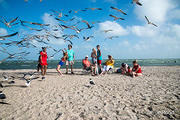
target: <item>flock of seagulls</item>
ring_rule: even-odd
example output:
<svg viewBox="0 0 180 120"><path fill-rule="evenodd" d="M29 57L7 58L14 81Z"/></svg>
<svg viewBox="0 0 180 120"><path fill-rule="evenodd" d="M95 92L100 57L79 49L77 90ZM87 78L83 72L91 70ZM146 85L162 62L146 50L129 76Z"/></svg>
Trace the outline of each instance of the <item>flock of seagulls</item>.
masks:
<svg viewBox="0 0 180 120"><path fill-rule="evenodd" d="M1 60L0 59L0 64L6 60L15 58L18 59L25 59L25 55L26 56L31 53L26 51L20 52L13 51L9 52L7 48L13 46L17 46L20 50L24 48L39 48L36 43L40 43L45 45L54 52L50 57L54 57L55 55L61 51L64 51L61 49L56 49L52 47L54 46L49 46L49 42L53 39L58 40L63 40L64 42L68 42L68 44L73 44L73 40L76 39L81 39L81 37L84 41L88 41L96 38L92 35L84 36L82 31L91 30L94 28L95 24L102 22L100 21L93 21L82 20L74 16L80 12L95 11L99 12L104 10L101 8L83 8L85 9L71 10L70 10L63 12L63 10L55 10L51 9L49 12L49 16L54 18L57 22L57 24L45 24L36 22L26 21L19 17L15 17L15 18L9 20L4 17L0 17L0 23L5 25L8 29L10 32L10 34L0 36L0 53L7 54L7 57ZM115 11L119 14L117 16L111 13L108 17L113 18L114 21L121 20L125 21L126 20L122 17L129 15L121 9L113 6L108 7L113 10L111 11ZM34 79L33 76L36 73L31 73L33 74L25 74L23 78L26 82L26 86L29 86L31 81ZM33 32L31 32L25 33L21 31L14 31L15 29L20 27L29 30ZM145 20L146 20L148 24L158 27L157 25L149 20L147 16L145 16ZM102 32L106 34L115 31L112 29L108 29L101 31ZM140 6L144 5L138 1L140 0L132 0L132 3L134 3L139 6ZM62 32L65 33L62 35L60 37L58 33L63 31L67 31L67 30L71 31L71 34L65 34L66 32ZM118 38L118 36L108 36L108 37L104 39L110 39ZM15 79L12 77L6 77L6 75L3 75L4 80L13 79ZM94 84L91 80L89 84ZM0 87L4 87L3 86L0 82ZM17 41L14 40L15 36ZM25 0L26 3L29 0ZM12 31L12 28L16 28L14 29ZM42 2L42 0L39 1ZM13 83L12 80L11 83ZM1 96L3 96L2 93Z"/></svg>

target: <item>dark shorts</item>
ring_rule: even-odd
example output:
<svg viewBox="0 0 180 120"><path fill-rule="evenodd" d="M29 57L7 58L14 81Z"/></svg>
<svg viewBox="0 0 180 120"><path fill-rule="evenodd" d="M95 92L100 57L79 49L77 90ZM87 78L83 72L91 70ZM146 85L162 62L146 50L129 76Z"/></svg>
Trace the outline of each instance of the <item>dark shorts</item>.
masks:
<svg viewBox="0 0 180 120"><path fill-rule="evenodd" d="M40 63L36 66L39 68L42 68L42 65Z"/></svg>
<svg viewBox="0 0 180 120"><path fill-rule="evenodd" d="M102 61L103 60L97 60L98 65L101 65Z"/></svg>
<svg viewBox="0 0 180 120"><path fill-rule="evenodd" d="M85 69L86 71L90 71L91 69L91 67L86 67Z"/></svg>
<svg viewBox="0 0 180 120"><path fill-rule="evenodd" d="M60 60L59 65L63 66L65 64L63 63L65 62L61 61Z"/></svg>

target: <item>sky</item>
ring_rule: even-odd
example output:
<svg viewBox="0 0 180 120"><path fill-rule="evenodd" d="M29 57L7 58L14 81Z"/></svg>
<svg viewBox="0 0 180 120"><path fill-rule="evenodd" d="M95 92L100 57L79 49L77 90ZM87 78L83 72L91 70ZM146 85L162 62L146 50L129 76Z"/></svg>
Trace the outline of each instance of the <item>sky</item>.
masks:
<svg viewBox="0 0 180 120"><path fill-rule="evenodd" d="M0 16L5 17L8 21L18 16L20 20L42 23L52 25L65 24L61 22L56 20L55 21L55 17L49 15L52 14L51 10L62 11L63 15L68 13L69 10L82 10L86 8L90 8L94 7L98 8L102 8L102 10L89 10L85 12L72 13L67 17L63 16L62 19L67 20L73 17L75 17L77 21L85 20L89 22L96 22L93 28L85 30L78 34L74 31L69 29L62 31L57 31L53 33L60 37L65 34L77 34L80 38L76 38L72 39L73 45L73 49L75 53L75 59L81 59L88 55L90 56L92 49L96 47L99 44L101 48L103 58L106 59L107 55L111 55L117 59L135 59L164 58L180 58L180 0L139 0L144 6L140 6L131 3L131 0L42 0L42 3L38 0L29 0L26 2L23 0L0 0ZM10 34L14 32L19 32L19 36L11 37L10 40L18 41L22 39L21 35L28 34L44 34L43 32L39 32L30 30L22 26L18 25L14 26L10 28L6 27L3 23L0 23L0 36ZM32 43L39 47L35 48L21 48L14 46L9 47L1 45L1 47L5 47L11 53L25 51L31 52L26 58L30 60L34 60L38 59L38 54L42 46L48 46L42 44L32 40ZM64 40L60 39L51 38L48 45L56 49L67 48L68 42L64 42ZM115 15L121 17L125 19L124 21L120 20L114 21L112 17L109 16L109 14ZM116 7L122 10L127 13L127 16L110 8L111 6ZM152 25L147 23L144 16L147 16L151 22L155 23L158 27ZM62 53L60 52L50 59L61 59ZM88 41L84 41L82 36L95 36ZM52 49L46 49L49 56L54 53ZM1 55L0 59L6 58L8 54L0 53ZM85 23L81 23L77 25L80 28L86 27ZM103 30L114 30L104 34ZM107 38L113 36L118 36L117 38L107 39ZM8 40L0 41L1 42L5 42ZM73 23L65 23L69 25Z"/></svg>

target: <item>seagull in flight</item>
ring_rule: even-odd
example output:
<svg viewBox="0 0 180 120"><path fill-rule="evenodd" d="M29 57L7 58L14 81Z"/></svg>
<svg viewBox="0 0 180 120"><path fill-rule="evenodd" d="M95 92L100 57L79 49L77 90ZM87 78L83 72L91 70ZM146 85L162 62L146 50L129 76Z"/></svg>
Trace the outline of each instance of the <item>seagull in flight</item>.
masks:
<svg viewBox="0 0 180 120"><path fill-rule="evenodd" d="M120 9L116 8L112 6L110 8L122 13L125 15L128 15Z"/></svg>
<svg viewBox="0 0 180 120"><path fill-rule="evenodd" d="M18 32L14 32L16 33L8 34L10 35L0 36L0 39L4 39L5 38L14 36L18 34Z"/></svg>
<svg viewBox="0 0 180 120"><path fill-rule="evenodd" d="M140 0L133 0L132 3L136 3L137 5L142 6L142 4L138 1Z"/></svg>
<svg viewBox="0 0 180 120"><path fill-rule="evenodd" d="M0 21L1 22L5 24L6 26L10 28L10 27L18 24L19 23L15 23L13 22L17 21L18 17L17 17L12 20L8 22L2 17L3 19L3 21ZM14 24L13 25L13 23L14 23Z"/></svg>
<svg viewBox="0 0 180 120"><path fill-rule="evenodd" d="M126 20L123 18L117 17L114 15L110 14L109 16L114 18L114 20L119 20L117 19Z"/></svg>
<svg viewBox="0 0 180 120"><path fill-rule="evenodd" d="M104 30L101 32L107 33L112 31L114 30Z"/></svg>
<svg viewBox="0 0 180 120"><path fill-rule="evenodd" d="M145 18L147 20L148 24L150 24L156 27L159 27L157 25L149 21L149 20L146 15Z"/></svg>
<svg viewBox="0 0 180 120"><path fill-rule="evenodd" d="M86 37L84 37L82 38L86 41L88 41L92 38L94 38L94 36L90 36Z"/></svg>

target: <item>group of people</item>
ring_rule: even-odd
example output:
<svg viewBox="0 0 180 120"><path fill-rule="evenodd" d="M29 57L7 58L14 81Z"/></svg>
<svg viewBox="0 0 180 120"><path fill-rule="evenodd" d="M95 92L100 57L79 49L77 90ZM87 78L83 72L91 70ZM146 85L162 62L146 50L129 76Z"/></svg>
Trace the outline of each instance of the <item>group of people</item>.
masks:
<svg viewBox="0 0 180 120"><path fill-rule="evenodd" d="M103 68L102 65L102 56L100 48L100 45L97 45L96 48L97 49L93 48L91 54L91 63L88 59L88 56L85 56L85 59L82 60L83 69L87 71L91 71L91 74L92 76L97 75L103 75L110 71L111 70L113 70L115 61L111 55L108 55L108 59L106 61L103 65L105 66ZM68 69L70 64L71 68L71 74L74 74L73 70L73 66L75 59L75 54L73 50L72 49L72 45L70 44L69 43L67 51L66 49L62 50L63 52L63 56L58 64L56 69L59 74L59 75L63 75L60 69L65 63L66 65L66 74L68 74ZM131 69L126 63L122 63L121 67L115 72L119 73L129 75L133 77L137 76L141 76L142 74L141 68L139 64L138 65L137 60L133 61L133 68ZM48 58L46 50L48 48L42 47L42 51L40 53L37 69L39 71L41 68L42 79L46 79L45 78L47 67L47 58Z"/></svg>

